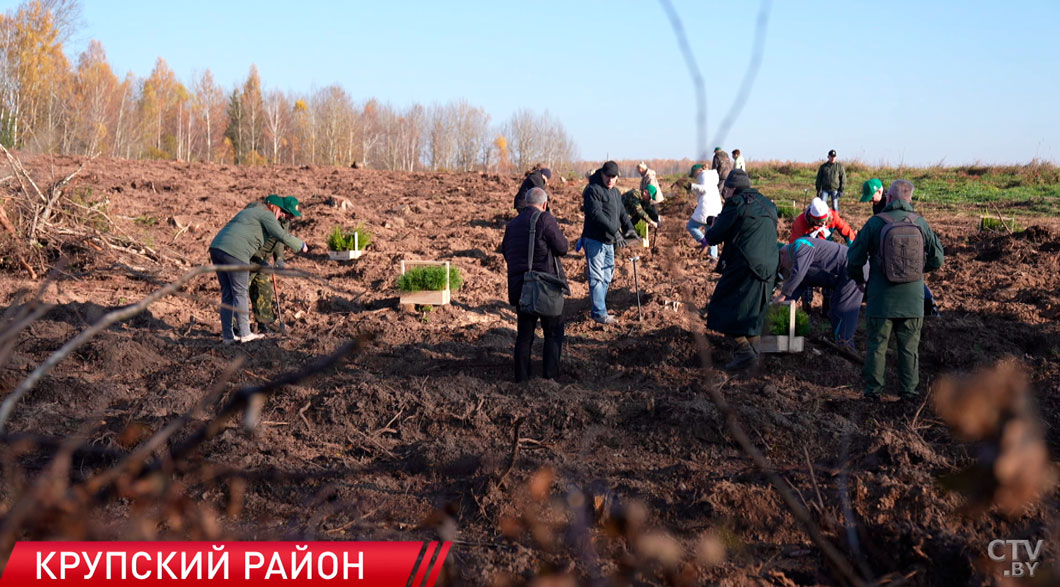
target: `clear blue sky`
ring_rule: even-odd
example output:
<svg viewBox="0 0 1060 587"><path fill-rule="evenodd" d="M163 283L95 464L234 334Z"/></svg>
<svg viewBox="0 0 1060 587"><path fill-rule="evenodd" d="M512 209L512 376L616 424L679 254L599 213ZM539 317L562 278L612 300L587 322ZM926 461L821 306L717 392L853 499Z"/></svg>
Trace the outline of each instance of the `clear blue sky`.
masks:
<svg viewBox="0 0 1060 587"><path fill-rule="evenodd" d="M359 103L372 97L399 107L465 98L488 111L498 124L520 107L549 112L563 122L585 159L695 157L697 152L693 87L665 12L657 1L549 0L521 4L502 0L457 2L224 0L169 2L113 0L83 0L82 27L68 48L73 59L94 38L102 42L114 71L145 77L162 56L185 84L207 67L225 89L240 84L255 63L266 88L305 93L337 82ZM1013 4L985 0L921 2L911 0L798 2L774 0L763 62L752 94L723 146L741 148L748 159L820 160L831 147L844 159L917 165L1024 162L1034 157L1060 161L1060 38L1053 29L1060 20L1059 0L1027 0ZM748 65L758 1L712 2L673 0L707 83L709 146ZM18 3L0 0L4 12Z"/></svg>

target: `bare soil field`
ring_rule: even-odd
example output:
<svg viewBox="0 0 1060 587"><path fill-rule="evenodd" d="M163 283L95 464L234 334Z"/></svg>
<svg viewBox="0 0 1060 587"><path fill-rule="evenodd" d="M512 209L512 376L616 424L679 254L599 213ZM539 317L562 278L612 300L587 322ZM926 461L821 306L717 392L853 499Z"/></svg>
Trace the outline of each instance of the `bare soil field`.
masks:
<svg viewBox="0 0 1060 587"><path fill-rule="evenodd" d="M266 168L101 159L89 161L65 191L102 206L118 230L147 247L118 250L88 239L63 243L64 271L42 298L57 305L20 335L7 365L0 365L0 393L6 394L60 346L109 311L135 302L208 259L207 247L216 232L244 205L271 193L298 196L304 214L291 230L314 246L308 256L290 256L288 266L317 277L279 277L286 335L228 348L220 344L217 279L204 274L132 319L108 328L65 359L18 403L6 428L0 510L9 519L59 450L48 439L82 438L55 485L71 491L180 417L191 416L155 453L186 439L236 391L301 369L351 340L361 341L346 361L269 394L252 431L238 417L226 419L213 437L179 460L161 460L158 470L95 497L84 511L63 511L44 493L21 526L20 539L454 540L442 580L460 585L669 584L840 584L841 580L790 513L767 478L733 440L705 385L720 388L752 441L809 509L824 535L866 576L923 585L972 585L1001 580L986 554L993 539L1045 539L1042 575L1060 578L1060 531L1056 491L1022 513L968 512L940 480L973 462L977 448L955 437L926 401L865 402L860 395L860 367L821 343L799 354L767 356L756 373L735 377L704 369L693 336L717 277L683 227L694 205L684 193L669 197L656 247L622 249L608 303L621 322L608 328L589 321L584 256L564 260L572 285L561 379L512 383L515 314L506 302L505 262L498 250L519 178L475 173L405 173L335 168ZM943 241L947 263L928 278L944 316L926 321L921 348L922 395L943 374L968 372L1010 356L1025 367L1044 420L1051 455L1060 448L1060 221L1020 218L1031 229L1013 234L978 232L978 216L924 213ZM448 259L466 277L452 304L419 311L399 306L394 284L401 259ZM334 226L363 223L375 237L362 259L330 262L323 241ZM553 186L553 209L571 242L581 233L581 179ZM25 167L42 185L69 174L79 162L71 158L26 157ZM9 310L19 290L40 284L5 258L0 299ZM712 361L724 363L731 351L723 337L707 332ZM869 216L868 205L851 203L843 215L857 227ZM643 321L638 315L631 258L637 253ZM814 315L815 338L824 337L826 318ZM684 311L687 290L696 313ZM194 409L216 389L220 397Z"/></svg>

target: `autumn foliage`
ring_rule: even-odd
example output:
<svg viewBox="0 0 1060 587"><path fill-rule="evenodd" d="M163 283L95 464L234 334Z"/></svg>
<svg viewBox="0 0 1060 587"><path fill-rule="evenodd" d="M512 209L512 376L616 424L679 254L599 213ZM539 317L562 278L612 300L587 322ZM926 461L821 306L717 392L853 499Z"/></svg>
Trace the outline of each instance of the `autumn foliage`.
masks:
<svg viewBox="0 0 1060 587"><path fill-rule="evenodd" d="M522 110L501 125L493 125L490 114L464 100L426 106L415 104L401 110L370 97L359 103L340 85L330 85L306 95L267 89L254 65L243 82L223 89L207 68L187 85L179 79L161 56L145 79L130 72L121 77L109 66L103 45L94 39L72 64L64 52L79 11L78 0L32 0L0 17L0 143L10 148L45 153L262 165L353 165L397 170L507 170L509 163L542 162L559 169L576 159L575 146L560 122L548 115Z"/></svg>

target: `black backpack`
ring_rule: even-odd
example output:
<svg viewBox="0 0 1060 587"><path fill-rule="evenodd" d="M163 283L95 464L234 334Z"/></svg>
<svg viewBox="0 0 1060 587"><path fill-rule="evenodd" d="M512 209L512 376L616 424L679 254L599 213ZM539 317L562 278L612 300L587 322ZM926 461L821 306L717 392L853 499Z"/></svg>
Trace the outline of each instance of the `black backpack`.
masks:
<svg viewBox="0 0 1060 587"><path fill-rule="evenodd" d="M911 212L903 220L896 220L885 212L877 215L885 223L880 233L877 256L881 263L884 276L892 283L907 283L922 280L925 261L925 241L922 231L915 221L921 217Z"/></svg>

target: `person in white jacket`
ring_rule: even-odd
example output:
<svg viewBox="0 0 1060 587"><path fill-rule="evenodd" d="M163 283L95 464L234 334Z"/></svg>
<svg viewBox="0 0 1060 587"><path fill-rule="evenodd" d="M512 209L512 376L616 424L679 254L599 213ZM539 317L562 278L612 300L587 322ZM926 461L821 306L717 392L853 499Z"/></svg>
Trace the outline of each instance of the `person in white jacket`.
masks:
<svg viewBox="0 0 1060 587"><path fill-rule="evenodd" d="M708 169L698 163L691 168L690 177L695 178L695 182L690 186L691 191L698 199L697 205L686 227L689 232L704 249L708 244L705 238L704 228L712 226L716 217L720 214L723 205L720 193L717 186L719 181L718 170ZM709 255L715 262L718 258L718 247L714 245L709 247Z"/></svg>

